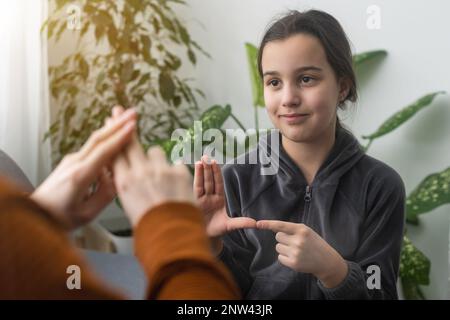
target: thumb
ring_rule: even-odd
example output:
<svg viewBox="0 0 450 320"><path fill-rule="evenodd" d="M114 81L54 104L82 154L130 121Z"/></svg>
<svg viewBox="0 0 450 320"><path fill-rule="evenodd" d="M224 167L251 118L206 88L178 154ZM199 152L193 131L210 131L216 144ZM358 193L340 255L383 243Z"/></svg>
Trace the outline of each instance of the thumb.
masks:
<svg viewBox="0 0 450 320"><path fill-rule="evenodd" d="M99 184L99 188L90 197L87 201L81 203L78 209L77 217L75 217L79 225L80 226L90 221L96 217L114 198L116 194L113 179L107 174L104 168L100 176Z"/></svg>
<svg viewBox="0 0 450 320"><path fill-rule="evenodd" d="M256 220L246 217L238 217L236 218L230 218L227 222L227 232L233 231L239 229L246 229L255 228L257 227Z"/></svg>

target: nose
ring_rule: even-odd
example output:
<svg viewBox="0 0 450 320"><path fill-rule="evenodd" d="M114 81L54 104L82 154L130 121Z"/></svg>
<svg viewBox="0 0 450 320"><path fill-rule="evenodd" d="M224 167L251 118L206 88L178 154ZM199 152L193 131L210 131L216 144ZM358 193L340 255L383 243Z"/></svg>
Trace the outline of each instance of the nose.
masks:
<svg viewBox="0 0 450 320"><path fill-rule="evenodd" d="M287 85L283 87L282 100L282 106L285 107L296 107L300 105L301 101L300 93L298 91L295 85Z"/></svg>

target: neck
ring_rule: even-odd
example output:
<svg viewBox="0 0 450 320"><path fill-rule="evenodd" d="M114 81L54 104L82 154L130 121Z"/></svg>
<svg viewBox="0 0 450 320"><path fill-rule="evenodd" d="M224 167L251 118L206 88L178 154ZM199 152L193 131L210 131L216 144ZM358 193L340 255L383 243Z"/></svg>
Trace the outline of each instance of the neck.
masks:
<svg viewBox="0 0 450 320"><path fill-rule="evenodd" d="M306 142L297 142L290 140L283 136L282 137L282 145L286 152L301 170L307 181L308 185L311 185L314 178L321 166L325 161L335 142L335 126L332 126L321 135L315 138L314 140Z"/></svg>

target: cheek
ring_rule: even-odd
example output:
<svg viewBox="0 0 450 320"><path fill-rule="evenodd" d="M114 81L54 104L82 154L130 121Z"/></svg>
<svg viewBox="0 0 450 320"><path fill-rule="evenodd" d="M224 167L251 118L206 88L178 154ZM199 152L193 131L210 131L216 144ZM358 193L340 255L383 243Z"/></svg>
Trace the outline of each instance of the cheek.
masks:
<svg viewBox="0 0 450 320"><path fill-rule="evenodd" d="M335 88L324 85L311 88L304 93L303 98L303 103L309 107L309 109L319 116L324 117L328 117L334 114L337 108L338 94Z"/></svg>
<svg viewBox="0 0 450 320"><path fill-rule="evenodd" d="M267 112L271 118L275 115L280 104L279 98L278 98L276 93L270 92L266 90L264 90L264 100Z"/></svg>

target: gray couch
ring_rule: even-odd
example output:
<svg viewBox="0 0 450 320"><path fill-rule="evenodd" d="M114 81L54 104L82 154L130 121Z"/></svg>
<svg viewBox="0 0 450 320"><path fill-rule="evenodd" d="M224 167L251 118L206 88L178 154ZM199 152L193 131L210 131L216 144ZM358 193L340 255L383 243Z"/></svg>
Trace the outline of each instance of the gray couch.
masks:
<svg viewBox="0 0 450 320"><path fill-rule="evenodd" d="M144 273L140 265L134 256L104 253L88 250L82 250L81 252L86 258L93 268L95 273L107 284L111 287L115 288L124 295L131 299L143 299L145 296L146 285L147 281ZM32 192L34 187L21 169L7 154L0 150L0 176L5 177L16 184L21 188L27 192Z"/></svg>
<svg viewBox="0 0 450 320"><path fill-rule="evenodd" d="M19 166L5 153L0 149L0 175L15 183L27 192L31 192L35 189L31 183Z"/></svg>

